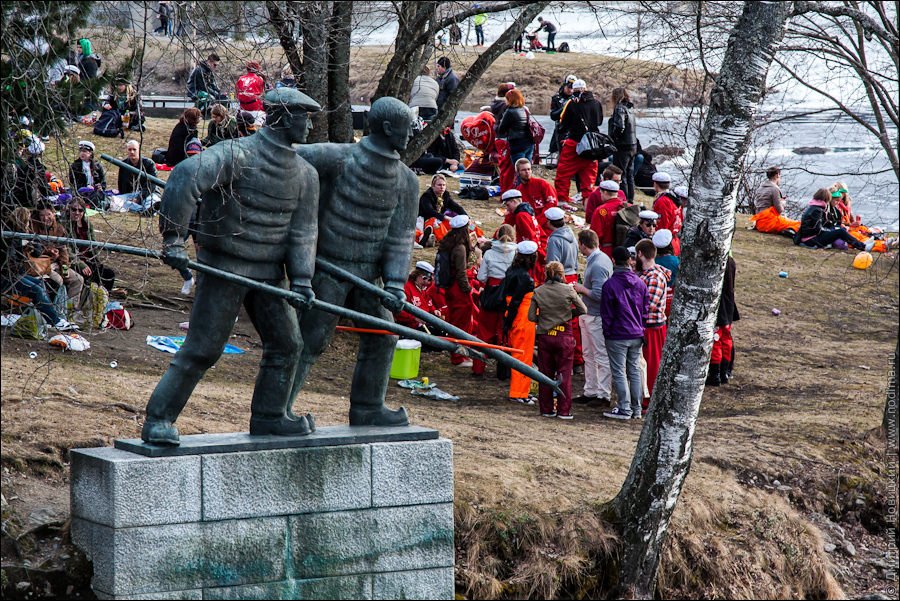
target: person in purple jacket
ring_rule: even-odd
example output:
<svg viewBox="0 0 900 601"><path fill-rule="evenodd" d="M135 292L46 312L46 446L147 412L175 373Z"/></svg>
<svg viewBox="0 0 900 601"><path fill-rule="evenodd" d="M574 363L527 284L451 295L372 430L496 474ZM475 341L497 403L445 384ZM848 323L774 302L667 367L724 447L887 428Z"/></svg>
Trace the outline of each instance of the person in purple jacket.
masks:
<svg viewBox="0 0 900 601"><path fill-rule="evenodd" d="M644 322L649 310L650 297L646 285L629 267L630 252L624 247L616 247L613 251L614 268L612 276L603 284L600 312L612 377L619 403L612 411L603 413L604 417L624 420L641 418L642 387L640 365L644 331Z"/></svg>

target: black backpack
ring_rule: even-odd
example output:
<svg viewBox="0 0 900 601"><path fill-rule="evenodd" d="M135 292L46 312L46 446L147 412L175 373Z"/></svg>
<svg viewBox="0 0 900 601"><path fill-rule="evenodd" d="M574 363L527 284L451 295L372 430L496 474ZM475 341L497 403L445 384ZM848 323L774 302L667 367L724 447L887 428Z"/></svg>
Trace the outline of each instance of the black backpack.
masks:
<svg viewBox="0 0 900 601"><path fill-rule="evenodd" d="M116 137L123 134L123 124L121 114L116 109L110 109L102 112L95 124L93 130L93 134L105 137Z"/></svg>
<svg viewBox="0 0 900 601"><path fill-rule="evenodd" d="M641 205L630 205L632 206L622 207L616 212L614 222L615 246L623 246L626 237L629 229L637 225L640 221L639 214L642 209Z"/></svg>
<svg viewBox="0 0 900 601"><path fill-rule="evenodd" d="M488 311L501 312L505 311L507 307L506 303L505 282L505 277L498 285L486 285L479 296L481 308Z"/></svg>
<svg viewBox="0 0 900 601"><path fill-rule="evenodd" d="M570 48L568 43L563 41L557 49L558 52L562 53L566 53L570 52Z"/></svg>
<svg viewBox="0 0 900 601"><path fill-rule="evenodd" d="M450 255L448 251L440 250L437 253L435 263L435 283L440 288L449 288L452 282Z"/></svg>

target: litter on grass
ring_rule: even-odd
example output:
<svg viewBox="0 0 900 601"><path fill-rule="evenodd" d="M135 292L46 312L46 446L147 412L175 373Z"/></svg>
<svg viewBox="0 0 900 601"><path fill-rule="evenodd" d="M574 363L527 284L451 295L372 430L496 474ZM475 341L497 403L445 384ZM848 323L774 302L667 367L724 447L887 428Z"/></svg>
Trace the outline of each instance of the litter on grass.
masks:
<svg viewBox="0 0 900 601"><path fill-rule="evenodd" d="M174 354L180 349L183 344L185 336L151 336L147 335L146 344L161 351ZM224 354L244 354L246 351L230 344L225 344Z"/></svg>

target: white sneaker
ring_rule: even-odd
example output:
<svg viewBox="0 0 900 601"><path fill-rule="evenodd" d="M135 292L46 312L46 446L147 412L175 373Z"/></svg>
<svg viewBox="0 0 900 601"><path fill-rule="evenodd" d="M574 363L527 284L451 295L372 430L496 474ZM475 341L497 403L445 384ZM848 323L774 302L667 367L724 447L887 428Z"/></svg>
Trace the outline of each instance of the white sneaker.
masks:
<svg viewBox="0 0 900 601"><path fill-rule="evenodd" d="M870 252L873 248L876 242L874 238L870 238L865 244L865 250L866 252Z"/></svg>
<svg viewBox="0 0 900 601"><path fill-rule="evenodd" d="M195 281L192 277L191 279L184 281L183 285L180 292L181 295L186 296L190 295Z"/></svg>
<svg viewBox="0 0 900 601"><path fill-rule="evenodd" d="M66 331L70 331L77 330L78 326L75 324L70 322L63 318L61 318L54 326L57 330L62 332Z"/></svg>

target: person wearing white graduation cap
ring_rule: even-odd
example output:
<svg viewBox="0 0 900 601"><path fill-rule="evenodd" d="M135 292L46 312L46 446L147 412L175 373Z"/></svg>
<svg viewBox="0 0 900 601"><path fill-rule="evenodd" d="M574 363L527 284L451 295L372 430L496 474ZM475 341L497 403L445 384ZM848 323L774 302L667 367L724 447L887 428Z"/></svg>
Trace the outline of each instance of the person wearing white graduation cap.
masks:
<svg viewBox="0 0 900 601"><path fill-rule="evenodd" d="M417 307L441 318L440 311L435 307L433 296L434 267L428 261L418 261L410 273L404 288L407 301ZM423 322L406 311L395 314L396 323L418 330L427 331Z"/></svg>
<svg viewBox="0 0 900 601"><path fill-rule="evenodd" d="M438 247L438 254L444 254L449 258L450 284L444 289L448 315L447 320L453 325L471 334L474 330L474 321L476 310L472 296L472 287L468 279L467 268L474 251L469 232L469 215L457 215L450 219L451 231L445 235ZM451 355L451 364L461 367L473 367L472 359L455 353Z"/></svg>
<svg viewBox="0 0 900 601"><path fill-rule="evenodd" d="M643 239L651 239L657 229L657 223L660 215L654 211L648 210L643 210L639 212L639 221L637 225L630 228L627 233L622 246L627 248L635 246L637 242Z"/></svg>
<svg viewBox="0 0 900 601"><path fill-rule="evenodd" d="M673 237L672 242L673 252L676 256L680 255L680 233L683 221L682 199L671 191L669 189L671 185L671 177L668 173L659 171L652 176L653 185L656 196L652 208L658 215L657 228L671 230Z"/></svg>
<svg viewBox="0 0 900 601"><path fill-rule="evenodd" d="M515 355L518 359L527 365L532 365L536 334L535 325L527 318L535 286L534 280L530 274L534 268L537 260L538 246L534 241L526 240L517 244L517 252L512 264L507 271L504 284L504 291L507 297L507 308L502 327L504 337L508 338L508 346L521 350L522 354ZM531 379L514 370L510 377L509 397L511 401L531 405L535 404L536 399L530 395Z"/></svg>

